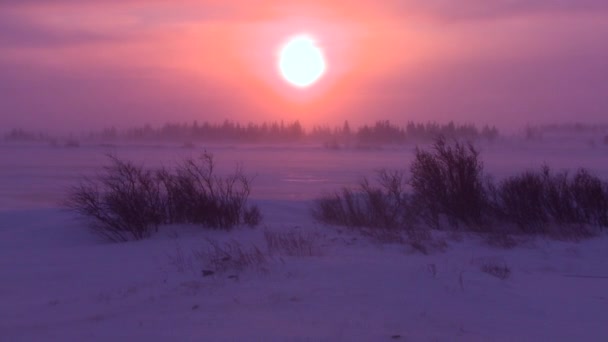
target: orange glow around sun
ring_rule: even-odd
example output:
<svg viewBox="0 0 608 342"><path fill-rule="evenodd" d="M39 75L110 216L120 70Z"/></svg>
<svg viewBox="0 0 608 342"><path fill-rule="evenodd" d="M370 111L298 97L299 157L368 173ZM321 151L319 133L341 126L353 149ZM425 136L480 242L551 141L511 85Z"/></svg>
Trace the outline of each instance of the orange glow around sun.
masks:
<svg viewBox="0 0 608 342"><path fill-rule="evenodd" d="M278 66L282 77L293 86L300 88L306 88L316 83L322 77L325 72L327 67L324 54L313 38L307 35L299 35L293 37L281 48L278 58Z"/></svg>
<svg viewBox="0 0 608 342"><path fill-rule="evenodd" d="M343 113L358 105L356 94L366 87L365 80L379 77L392 69L396 62L401 63L404 59L402 54L377 52L395 49L400 50L401 35L387 39L378 32L391 32L386 23L373 20L360 21L340 14L332 15L330 20L326 20L324 13L310 9L306 11L298 9L298 15L291 15L261 22L249 23L226 28L223 50L210 51L202 47L199 55L209 59L211 54L218 59L202 64L211 79L216 77L228 82L236 89L241 89L247 100L264 118L299 119L302 123L323 122L339 113ZM407 39L408 45L413 40Z"/></svg>

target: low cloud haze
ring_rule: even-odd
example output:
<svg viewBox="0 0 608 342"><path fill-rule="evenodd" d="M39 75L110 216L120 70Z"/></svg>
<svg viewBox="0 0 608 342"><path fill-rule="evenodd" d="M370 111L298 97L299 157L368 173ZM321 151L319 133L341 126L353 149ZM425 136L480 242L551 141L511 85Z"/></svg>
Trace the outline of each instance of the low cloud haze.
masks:
<svg viewBox="0 0 608 342"><path fill-rule="evenodd" d="M215 1L148 1L4 0L0 8L0 129L19 127L39 129L70 130L169 122L238 120L252 121L300 119L304 124L335 124L347 119L356 124L388 119L401 123L411 120L461 121L497 124L504 127L516 127L529 123L562 122L605 122L608 111L608 45L603 41L608 34L608 2L595 0L547 0L383 1L360 0L351 2L325 1L233 1L228 4ZM277 48L292 34L305 31L315 36L328 57L328 73L319 85L305 91L292 89L279 78L275 59Z"/></svg>

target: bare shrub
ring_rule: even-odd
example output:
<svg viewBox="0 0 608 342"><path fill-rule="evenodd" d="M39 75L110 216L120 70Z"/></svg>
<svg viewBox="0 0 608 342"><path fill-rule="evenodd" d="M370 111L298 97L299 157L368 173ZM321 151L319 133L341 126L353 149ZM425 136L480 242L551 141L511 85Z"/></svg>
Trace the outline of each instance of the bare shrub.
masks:
<svg viewBox="0 0 608 342"><path fill-rule="evenodd" d="M251 227L255 227L259 225L262 221L263 217L260 210L258 206L254 205L250 206L244 210L243 215L243 222L249 226Z"/></svg>
<svg viewBox="0 0 608 342"><path fill-rule="evenodd" d="M269 254L274 255L297 256L297 257L312 256L320 254L318 243L318 235L311 233L305 233L297 231L281 232L265 231L264 235Z"/></svg>
<svg viewBox="0 0 608 342"><path fill-rule="evenodd" d="M545 185L544 203L547 214L556 223L560 225L564 225L582 223L582 218L579 213L570 182L570 180L567 172L562 172L553 174L548 166L543 166L541 171Z"/></svg>
<svg viewBox="0 0 608 342"><path fill-rule="evenodd" d="M112 241L127 241L133 239L137 240L147 238L163 223L178 223L199 224L207 227L227 230L242 223L253 226L259 224L262 218L260 211L256 206L246 206L251 189L251 179L245 176L240 166L233 174L222 177L215 174L215 163L211 154L205 153L198 160L187 159L172 172L167 169L153 171L119 159L113 155L109 156L111 164L103 168L103 173L93 179L86 179L70 190L65 204L70 209L88 219L91 227L96 233Z"/></svg>
<svg viewBox="0 0 608 342"><path fill-rule="evenodd" d="M415 158L410 168L411 174L410 184L413 190L413 202L416 206L418 212L428 224L436 228L440 228L440 216L444 215L452 225L464 224L472 227L480 225L484 217L484 212L487 208L487 194L484 186L483 171L483 165L479 158L479 151L470 143L462 143L458 141L448 144L445 138L440 137L434 143L431 151L426 151L416 148Z"/></svg>
<svg viewBox="0 0 608 342"><path fill-rule="evenodd" d="M601 181L597 176L591 175L586 169L580 169L574 176L570 184L571 191L575 201L579 216L582 222L604 228L608 228L608 183Z"/></svg>
<svg viewBox="0 0 608 342"><path fill-rule="evenodd" d="M511 274L511 269L503 262L499 262L492 260L488 260L483 262L480 267L481 271L488 274L498 278L502 280L505 280L509 278Z"/></svg>
<svg viewBox="0 0 608 342"><path fill-rule="evenodd" d="M443 138L438 138L429 152L416 148L415 158L410 167L411 175L411 195L406 192L405 174L401 171L380 171L374 183L364 178L357 188L346 188L316 200L312 210L313 217L323 223L352 227L379 242L411 243L413 247L425 253L425 247L410 237L404 238L401 229L413 232L421 221L436 229L442 229L446 220L451 227L486 234L486 242L504 248L513 248L518 242L516 234L534 235L539 234L561 239L577 240L593 236L599 228L608 228L608 184L582 168L573 175L566 172L553 172L546 165L539 171L527 171L504 180L497 185L484 175L478 150L472 144L456 141L449 143Z"/></svg>
<svg viewBox="0 0 608 342"><path fill-rule="evenodd" d="M505 180L498 186L495 206L499 210L502 220L516 224L523 233L532 234L551 234L562 237L582 238L591 235L591 231L587 226L608 227L608 186L598 178L592 175L586 169L581 169L572 178L567 172L553 173L548 166L543 166L540 171L528 171Z"/></svg>
<svg viewBox="0 0 608 342"><path fill-rule="evenodd" d="M139 240L150 236L164 220L164 210L159 185L155 180L153 173L129 162L120 160L115 156L109 155L111 164L103 168L103 172L95 179L86 179L76 186L70 189L65 205L70 209L87 218L93 231L103 237L116 242L127 241L132 239Z"/></svg>
<svg viewBox="0 0 608 342"><path fill-rule="evenodd" d="M498 188L498 194L497 198L498 202L496 206L500 212L503 220L513 222L525 233L539 233L545 230L548 219L547 214L544 208L544 194L545 192L543 179L540 174L531 172L526 172L520 175L511 177L503 181Z"/></svg>
<svg viewBox="0 0 608 342"><path fill-rule="evenodd" d="M204 271L215 273L222 273L230 271L242 271L248 269L253 269L262 270L263 266L268 262L267 256L257 246L253 245L247 247L234 240L225 243L221 243L211 239L207 239L207 246L199 250L193 252L194 257L201 263Z"/></svg>
<svg viewBox="0 0 608 342"><path fill-rule="evenodd" d="M395 171L379 170L374 184L365 177L356 189L344 188L339 192L322 197L314 202L312 210L313 217L319 221L327 224L340 225L355 228L363 228L402 229L410 224L413 216L408 207L408 199L405 190L406 185L404 171Z"/></svg>
<svg viewBox="0 0 608 342"><path fill-rule="evenodd" d="M356 193L352 189L344 188L340 191L332 194L326 195L316 200L313 205L312 214L315 219L326 224L339 225L351 227L358 227L365 226L365 217Z"/></svg>
<svg viewBox="0 0 608 342"><path fill-rule="evenodd" d="M215 174L215 163L212 154L205 153L198 159L187 159L178 166L173 174L166 170L158 171L158 178L166 190L166 202L168 222L173 223L183 223L200 224L207 227L222 229L229 229L245 221L245 215L247 215L248 224L257 225L261 219L261 215L256 207L247 208L246 204L250 193L251 179L245 176L240 166L233 174L222 177Z"/></svg>

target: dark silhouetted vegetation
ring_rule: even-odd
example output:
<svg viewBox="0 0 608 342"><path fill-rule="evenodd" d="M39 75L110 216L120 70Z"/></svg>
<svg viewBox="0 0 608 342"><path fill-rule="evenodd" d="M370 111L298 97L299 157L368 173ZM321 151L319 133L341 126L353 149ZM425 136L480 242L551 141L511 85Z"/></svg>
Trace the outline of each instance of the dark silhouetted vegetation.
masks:
<svg viewBox="0 0 608 342"><path fill-rule="evenodd" d="M375 182L371 182L366 178L361 181L357 189L345 188L338 192L324 196L316 201L311 213L317 220L331 224L359 228L372 228L399 229L408 223L409 216L408 199L405 189L404 172L383 170L378 172Z"/></svg>
<svg viewBox="0 0 608 342"><path fill-rule="evenodd" d="M3 140L9 142L46 142L52 140L48 134L40 132L35 132L29 131L22 129L13 129L4 134Z"/></svg>
<svg viewBox="0 0 608 342"><path fill-rule="evenodd" d="M440 215L446 217L452 225L464 224L470 226L481 225L487 206L486 190L484 185L483 166L479 158L479 151L470 143L463 143L456 141L452 144L448 144L445 138L440 137L435 142L431 150L427 151L417 148L415 154L415 158L410 167L411 175L410 183L412 187L413 201L418 213L432 226L439 228Z"/></svg>
<svg viewBox="0 0 608 342"><path fill-rule="evenodd" d="M127 161L123 161L114 156L110 156L111 165L104 168L103 173L93 179L86 179L70 191L66 206L89 220L90 226L95 232L112 241L120 241L137 240L147 238L162 224L195 224L210 228L226 230L243 223L254 226L260 223L262 218L260 211L256 206L248 206L247 202L251 189L251 179L245 176L241 168L237 168L233 174L222 176L216 175L214 160L211 154L205 153L198 159L186 159L174 169L150 170Z"/></svg>
<svg viewBox="0 0 608 342"><path fill-rule="evenodd" d="M198 159L186 159L172 171L165 169L158 171L158 179L163 188L166 223L181 223L198 224L208 227L223 229L228 229L243 222L247 209L246 204L250 191L250 180L243 173L241 169L237 168L234 174L221 177L215 174L215 163L211 154L205 153Z"/></svg>
<svg viewBox="0 0 608 342"><path fill-rule="evenodd" d="M408 122L404 128L387 120L379 121L372 125L365 125L353 129L347 120L340 126L314 126L307 131L299 121L287 122L265 122L260 124L252 123L243 124L226 120L221 123L197 122L189 123L169 123L157 128L147 125L121 131L113 127L89 134L88 139L108 141L120 140L131 141L166 141L179 142L189 145L195 142L228 142L251 143L295 143L299 142L314 143L321 143L330 148L334 149L344 146L361 146L404 143L422 141L431 141L439 136L472 140L484 139L493 140L498 137L498 130L494 127L485 126L480 129L471 124L458 125L453 122L442 124L432 122L424 123Z"/></svg>
<svg viewBox="0 0 608 342"><path fill-rule="evenodd" d="M608 131L608 124L597 124L575 123L561 123L559 124L549 124L532 126L530 125L526 126L524 132L524 136L526 140L542 140L546 138L552 138L559 141L570 140L574 137L581 136L599 138L600 142Z"/></svg>
<svg viewBox="0 0 608 342"><path fill-rule="evenodd" d="M383 236L388 236L386 231L420 232L420 228L455 229L484 233L493 244L511 248L518 241L507 234L549 235L564 238L579 238L593 235L594 231L608 227L608 183L582 169L572 175L566 172L553 172L546 165L539 171L526 171L495 184L484 174L479 152L473 144L447 140L441 136L428 150L416 149L415 157L410 167L410 178L406 181L404 172L381 172L375 185L364 179L357 188L344 188L340 191L316 200L311 211L319 222L356 228L374 228ZM399 235L391 234L393 240L399 239Z"/></svg>
<svg viewBox="0 0 608 342"><path fill-rule="evenodd" d="M130 162L121 160L114 156L109 156L111 162L96 179L88 179L71 189L67 202L68 208L89 219L90 227L101 236L112 241L127 241L132 239L139 240L149 237L165 220L163 201L161 194L161 189L152 171L145 169Z"/></svg>
<svg viewBox="0 0 608 342"><path fill-rule="evenodd" d="M608 227L608 185L582 168L571 177L567 172L554 173L545 165L540 171L528 171L516 176L511 177L501 182L497 189L496 206L499 210L503 220L514 223L522 231L526 233L545 233L552 225L567 226L579 226L584 225L602 227Z"/></svg>

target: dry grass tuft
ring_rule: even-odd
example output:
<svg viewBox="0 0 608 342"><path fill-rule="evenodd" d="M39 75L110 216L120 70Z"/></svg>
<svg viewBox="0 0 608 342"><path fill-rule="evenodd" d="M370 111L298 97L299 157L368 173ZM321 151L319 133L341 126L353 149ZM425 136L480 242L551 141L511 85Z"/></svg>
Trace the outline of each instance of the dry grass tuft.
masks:
<svg viewBox="0 0 608 342"><path fill-rule="evenodd" d="M247 269L264 270L264 266L268 263L268 258L259 247L252 245L248 247L234 240L223 243L210 239L206 239L207 246L202 249L193 251L193 256L203 265L203 272L222 273L230 271L243 271Z"/></svg>
<svg viewBox="0 0 608 342"><path fill-rule="evenodd" d="M268 253L271 255L298 256L297 257L320 255L320 248L318 244L318 235L313 233L305 233L297 231L283 232L267 231L264 232L264 237L267 245Z"/></svg>

